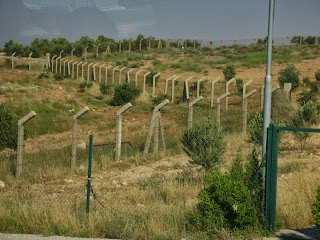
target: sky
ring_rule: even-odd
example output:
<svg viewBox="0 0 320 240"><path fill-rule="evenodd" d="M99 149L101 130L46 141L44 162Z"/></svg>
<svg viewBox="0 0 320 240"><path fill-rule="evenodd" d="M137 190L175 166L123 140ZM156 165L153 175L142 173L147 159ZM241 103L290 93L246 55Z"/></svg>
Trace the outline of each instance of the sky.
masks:
<svg viewBox="0 0 320 240"><path fill-rule="evenodd" d="M134 38L140 33L146 36L153 36L166 39L170 37L174 39L181 38L212 40L217 41L221 38L225 40L263 38L267 35L268 25L268 16L269 0L130 0L0 0L0 48L7 40L11 40L26 44L37 37L43 38L64 37L74 41L85 35L95 38L99 35L104 35L115 39ZM320 0L276 0L274 27L274 38L280 38L291 37L295 35L313 35L320 36L320 13Z"/></svg>

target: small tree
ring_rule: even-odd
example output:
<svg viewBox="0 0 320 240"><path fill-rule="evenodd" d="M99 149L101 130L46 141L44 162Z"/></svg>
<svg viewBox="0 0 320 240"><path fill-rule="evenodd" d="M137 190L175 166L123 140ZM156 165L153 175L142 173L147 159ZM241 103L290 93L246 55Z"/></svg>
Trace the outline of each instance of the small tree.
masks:
<svg viewBox="0 0 320 240"><path fill-rule="evenodd" d="M242 95L243 91L243 79L239 78L236 79L236 83L238 94L238 95Z"/></svg>
<svg viewBox="0 0 320 240"><path fill-rule="evenodd" d="M114 92L113 98L111 104L111 105L115 106L119 106L125 104L134 100L139 96L141 92L133 82L129 82L131 83L124 83L115 87Z"/></svg>
<svg viewBox="0 0 320 240"><path fill-rule="evenodd" d="M320 69L315 73L315 77L318 82L320 82Z"/></svg>
<svg viewBox="0 0 320 240"><path fill-rule="evenodd" d="M253 118L249 121L248 125L248 129L250 136L250 141L253 143L257 144L262 145L263 137L263 118L262 114L258 113L256 113Z"/></svg>
<svg viewBox="0 0 320 240"><path fill-rule="evenodd" d="M317 190L316 199L312 206L312 215L315 221L315 224L318 230L320 231L320 185Z"/></svg>
<svg viewBox="0 0 320 240"><path fill-rule="evenodd" d="M225 79L225 81L228 81L234 77L235 77L236 73L235 66L233 65L227 65L224 69L223 67L223 72Z"/></svg>
<svg viewBox="0 0 320 240"><path fill-rule="evenodd" d="M207 120L204 124L200 123L196 123L193 127L185 132L182 138L182 142L185 148L186 153L192 158L191 163L199 165L203 167L207 172L215 167L217 164L223 160L223 155L226 149L225 145L224 134L220 126L212 123L212 120Z"/></svg>
<svg viewBox="0 0 320 240"><path fill-rule="evenodd" d="M13 109L10 108L4 105L0 105L0 151L6 148L16 149L17 145L18 125L18 116L14 113Z"/></svg>
<svg viewBox="0 0 320 240"><path fill-rule="evenodd" d="M292 89L293 89L297 88L300 84L300 77L301 73L300 72L294 65L295 64L288 64L285 69L280 70L278 80L281 87L285 86L284 85L284 83L292 83Z"/></svg>

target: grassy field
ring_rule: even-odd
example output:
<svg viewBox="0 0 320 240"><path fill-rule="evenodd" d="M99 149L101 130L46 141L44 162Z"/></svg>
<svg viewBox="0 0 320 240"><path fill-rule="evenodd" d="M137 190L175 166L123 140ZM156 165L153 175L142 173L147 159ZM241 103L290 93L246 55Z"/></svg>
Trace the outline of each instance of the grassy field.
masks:
<svg viewBox="0 0 320 240"><path fill-rule="evenodd" d="M147 94L138 98L123 116L123 148L121 161L114 162L115 114L119 107L110 106L112 95L101 95L98 82L94 82L91 88L81 91L80 84L84 79L75 80L68 78L58 81L53 78L53 74L48 72L48 78L39 76L44 72L39 65L29 71L23 67L11 71L9 63L0 63L0 88L0 102L12 107L20 118L32 110L37 111L37 116L26 124L25 156L22 176L18 181L14 177L16 153L10 150L0 152L0 180L6 182L6 187L0 190L0 232L53 234L71 236L131 239L210 239L190 224L189 213L196 208L198 192L204 187L204 171L189 162L189 158L184 152L180 139L187 127L188 104L182 101L183 81L190 76L194 76L189 86L193 86L200 77L206 77L201 94L205 99L194 107L194 122L204 122L209 118L216 122L216 106L210 108L211 81L220 76L221 80L215 87L215 98L224 93L224 82L222 68L229 64L235 65L237 73L236 78L241 78L245 81L254 80L248 90L256 89L258 93L248 100L249 118L256 112L260 111L260 88L264 83L266 52L265 45L240 46L236 45L231 47L221 47L211 50L206 48L181 50L175 49L133 53L113 54L96 59L92 56L89 60L112 65L131 67L135 69L131 76L131 82L138 68L144 72L151 70L162 73L156 87L156 97L161 99L164 93L165 79L173 75L180 75L175 86L175 103L170 103L161 111L167 150L157 155L151 153L144 157L143 152L152 114L156 100L151 96L152 86L147 85ZM300 228L312 224L311 207L320 178L320 164L319 137L315 134L309 139L304 152L299 152L299 144L293 135L286 134L281 142L279 155L277 219L286 228ZM248 135L242 132L241 98L235 85L230 85L229 111L225 111L223 101L221 105L221 124L226 133L227 149L220 169L227 170L239 148L245 157L253 150L253 144L248 141ZM301 72L301 77L308 76L315 82L314 73L319 69L320 57L319 45L314 46L282 46L274 48L274 63L273 68L274 86L278 85L277 78L279 70L285 68L287 63L294 63ZM92 195L90 216L88 221L85 210L88 152L88 148L77 151L77 167L70 171L71 151L72 115L87 105L91 111L79 119L78 143L85 143L88 147L89 134L94 135L92 185L97 200ZM273 117L275 121L283 120L291 110L297 107L296 100L305 86L302 86L292 93L292 103L290 108L282 104L280 97L274 96ZM225 230L216 233L217 239L245 239L258 237L262 232L237 232L232 234ZM190 87L190 99L196 98L196 88ZM142 89L142 72L138 80L138 86ZM108 82L112 77L112 71L108 71ZM167 98L171 99L171 84ZM119 76L116 72L116 84ZM125 73L121 80L125 81Z"/></svg>

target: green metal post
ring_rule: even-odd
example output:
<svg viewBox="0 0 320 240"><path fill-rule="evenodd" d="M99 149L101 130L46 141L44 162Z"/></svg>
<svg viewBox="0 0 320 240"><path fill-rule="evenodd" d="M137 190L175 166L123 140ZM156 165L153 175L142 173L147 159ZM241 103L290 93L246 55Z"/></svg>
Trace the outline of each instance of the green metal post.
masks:
<svg viewBox="0 0 320 240"><path fill-rule="evenodd" d="M271 180L271 166L272 158L271 160L272 146L272 142L273 136L272 138L273 128L273 124L270 124L268 129L267 140L267 149L266 168L266 172L265 189L266 193L265 194L265 218L266 230L270 230L270 204Z"/></svg>
<svg viewBox="0 0 320 240"><path fill-rule="evenodd" d="M277 185L277 169L278 149L278 131L276 127L273 127L272 132L273 130L272 137L272 152L271 171L271 185L270 210L270 221L271 225L270 225L273 232L275 232L276 216L276 205Z"/></svg>
<svg viewBox="0 0 320 240"><path fill-rule="evenodd" d="M92 149L93 135L90 135L89 152L88 170L88 174L87 191L87 200L86 211L88 217L89 215L89 211L90 199L91 183L91 175L92 159Z"/></svg>

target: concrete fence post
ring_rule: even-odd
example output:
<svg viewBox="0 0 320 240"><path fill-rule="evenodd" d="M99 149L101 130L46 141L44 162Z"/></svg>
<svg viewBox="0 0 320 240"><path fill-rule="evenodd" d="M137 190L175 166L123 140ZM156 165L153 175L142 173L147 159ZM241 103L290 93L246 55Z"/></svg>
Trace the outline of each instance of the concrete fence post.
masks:
<svg viewBox="0 0 320 240"><path fill-rule="evenodd" d="M202 79L197 80L197 99L200 95L200 83L205 80L205 77L200 78Z"/></svg>
<svg viewBox="0 0 320 240"><path fill-rule="evenodd" d="M143 93L144 95L146 91L145 87L146 89L145 85L146 87L146 77L151 73L149 70L148 72L144 74L143 85Z"/></svg>
<svg viewBox="0 0 320 240"><path fill-rule="evenodd" d="M68 67L68 71L67 76L70 77L71 77L71 72L73 63L72 65L70 64L74 61L72 60L71 60L67 62Z"/></svg>
<svg viewBox="0 0 320 240"><path fill-rule="evenodd" d="M130 69L127 73L126 75L127 81L128 82L130 82L130 74L133 70L134 69Z"/></svg>
<svg viewBox="0 0 320 240"><path fill-rule="evenodd" d="M66 74L66 64L68 61L69 60L64 58L62 59L63 67L63 75L65 78Z"/></svg>
<svg viewBox="0 0 320 240"><path fill-rule="evenodd" d="M142 73L142 70L138 70L135 74L135 81L136 87L138 84L138 75L141 71Z"/></svg>
<svg viewBox="0 0 320 240"><path fill-rule="evenodd" d="M71 60L73 60L74 52L76 49L74 47L71 51Z"/></svg>
<svg viewBox="0 0 320 240"><path fill-rule="evenodd" d="M90 79L90 68L93 64L94 63L90 63L87 68L87 81L91 80Z"/></svg>
<svg viewBox="0 0 320 240"><path fill-rule="evenodd" d="M223 44L223 39L221 37L221 42L220 40L221 43L220 45L222 48Z"/></svg>
<svg viewBox="0 0 320 240"><path fill-rule="evenodd" d="M249 97L256 93L256 90L255 89L251 91L247 94L243 96L243 133L245 133L247 128L247 101L248 97Z"/></svg>
<svg viewBox="0 0 320 240"><path fill-rule="evenodd" d="M247 86L248 86L254 81L252 80L249 81L243 84L242 97L242 106L244 106L244 105L243 102L244 104L244 99L246 95L246 90Z"/></svg>
<svg viewBox="0 0 320 240"><path fill-rule="evenodd" d="M60 60L60 57L57 57L56 60L55 73L58 73L58 60Z"/></svg>
<svg viewBox="0 0 320 240"><path fill-rule="evenodd" d="M121 53L122 49L121 47L122 43L122 41L119 41L119 53Z"/></svg>
<svg viewBox="0 0 320 240"><path fill-rule="evenodd" d="M104 64L103 64L99 66L99 83L101 83L102 75L102 68L106 65Z"/></svg>
<svg viewBox="0 0 320 240"><path fill-rule="evenodd" d="M194 41L193 48L196 48L197 37Z"/></svg>
<svg viewBox="0 0 320 240"><path fill-rule="evenodd" d="M159 75L160 77L160 73L157 73L157 74L153 76L153 84L152 95L154 98L155 94L156 79Z"/></svg>
<svg viewBox="0 0 320 240"><path fill-rule="evenodd" d="M71 168L72 170L75 166L76 164L76 160L77 142L78 124L78 119L90 110L89 109L86 105L84 108L79 111L79 112L74 115L73 116L73 124L72 141L72 155L71 164Z"/></svg>
<svg viewBox="0 0 320 240"><path fill-rule="evenodd" d="M62 59L62 54L64 51L65 50L61 50L59 54L59 58Z"/></svg>
<svg viewBox="0 0 320 240"><path fill-rule="evenodd" d="M154 108L150 126L144 150L144 155L148 154L151 142L152 137L154 134L154 148L153 150L157 155L158 151L158 147L159 135L160 133L160 138L163 149L165 150L165 144L163 130L161 121L161 117L160 110L169 103L169 100L166 99Z"/></svg>
<svg viewBox="0 0 320 240"><path fill-rule="evenodd" d="M235 37L234 39L234 43L236 46L237 42L237 39Z"/></svg>
<svg viewBox="0 0 320 240"><path fill-rule="evenodd" d="M131 51L132 39L129 39L129 54Z"/></svg>
<svg viewBox="0 0 320 240"><path fill-rule="evenodd" d="M142 48L142 42L144 39L145 38L141 38L139 41L139 49L141 52Z"/></svg>
<svg viewBox="0 0 320 240"><path fill-rule="evenodd" d="M203 44L203 40L200 40L200 46L202 49Z"/></svg>
<svg viewBox="0 0 320 240"><path fill-rule="evenodd" d="M46 53L46 59L45 63L46 69L50 69L51 65L51 60L50 62L51 56L50 58L50 53Z"/></svg>
<svg viewBox="0 0 320 240"><path fill-rule="evenodd" d="M32 51L29 55L28 59L29 65L29 70L31 70L31 57L33 54L33 53Z"/></svg>
<svg viewBox="0 0 320 240"><path fill-rule="evenodd" d="M58 55L54 55L52 58L51 63L51 68L52 74L54 71L54 67L55 59L57 56Z"/></svg>
<svg viewBox="0 0 320 240"><path fill-rule="evenodd" d="M112 73L112 82L114 85L115 79L115 72L118 68L119 70L119 66L115 66L117 67L113 68Z"/></svg>
<svg viewBox="0 0 320 240"><path fill-rule="evenodd" d="M99 46L102 44L98 44L96 47L96 58L98 58L99 54Z"/></svg>
<svg viewBox="0 0 320 240"><path fill-rule="evenodd" d="M204 97L200 96L194 100L193 101L189 103L188 108L188 130L192 127L193 123L193 105L194 105L200 101L204 99L202 98Z"/></svg>
<svg viewBox="0 0 320 240"><path fill-rule="evenodd" d="M105 83L107 83L108 77L108 69L112 67L112 65L107 66L109 67L105 67Z"/></svg>
<svg viewBox="0 0 320 240"><path fill-rule="evenodd" d="M189 82L188 84L189 80L190 80L194 77L192 76L191 76L185 80L184 85L185 90L184 91L183 95L185 95L186 102L187 101L189 101ZM185 101L184 98L183 101Z"/></svg>
<svg viewBox="0 0 320 240"><path fill-rule="evenodd" d="M158 49L162 49L162 37L159 41L158 39Z"/></svg>
<svg viewBox="0 0 320 240"><path fill-rule="evenodd" d="M180 42L181 38L180 37L177 41L177 48L181 47L180 46Z"/></svg>
<svg viewBox="0 0 320 240"><path fill-rule="evenodd" d="M83 62L80 61L77 65L76 76L77 81L79 78L79 67Z"/></svg>
<svg viewBox="0 0 320 240"><path fill-rule="evenodd" d="M22 118L18 121L18 134L17 153L17 157L16 170L15 177L18 178L20 177L22 170L23 161L24 145L24 125L30 120L34 117L36 116L36 112L32 111L31 112Z"/></svg>
<svg viewBox="0 0 320 240"><path fill-rule="evenodd" d="M149 40L149 49L147 50L151 51L151 47L152 37L150 37Z"/></svg>
<svg viewBox="0 0 320 240"><path fill-rule="evenodd" d="M280 90L280 86L278 85L272 88L272 93L278 90L279 88Z"/></svg>
<svg viewBox="0 0 320 240"><path fill-rule="evenodd" d="M214 89L215 83L219 82L220 81L220 77L217 78L211 82L211 92L210 103L210 107L213 108L214 98Z"/></svg>
<svg viewBox="0 0 320 240"><path fill-rule="evenodd" d="M126 67L124 67L120 69L119 72L119 84L123 83L122 82L122 71L126 69Z"/></svg>
<svg viewBox="0 0 320 240"><path fill-rule="evenodd" d="M87 61L87 50L89 47L90 46L86 46L84 50L84 60Z"/></svg>
<svg viewBox="0 0 320 240"><path fill-rule="evenodd" d="M287 41L288 47L290 44L290 39L288 35L287 37Z"/></svg>
<svg viewBox="0 0 320 240"><path fill-rule="evenodd" d="M84 69L85 65L89 64L86 62L83 64L82 65L82 79L84 79Z"/></svg>
<svg viewBox="0 0 320 240"><path fill-rule="evenodd" d="M107 46L106 51L106 52L104 53L109 54L111 53L111 49L110 46L111 42L109 42Z"/></svg>
<svg viewBox="0 0 320 240"><path fill-rule="evenodd" d="M213 46L213 41L211 39L209 42L209 48L212 48Z"/></svg>
<svg viewBox="0 0 320 240"><path fill-rule="evenodd" d="M171 39L170 37L167 41L166 48L170 48L170 43Z"/></svg>
<svg viewBox="0 0 320 240"><path fill-rule="evenodd" d="M172 81L171 96L172 100L171 98L172 101L170 102L174 103L175 97L175 90L174 92L175 86L175 81L180 77L178 76L177 76L173 78Z"/></svg>
<svg viewBox="0 0 320 240"><path fill-rule="evenodd" d="M11 56L11 68L13 71L14 67L14 59L16 52L14 52Z"/></svg>
<svg viewBox="0 0 320 240"><path fill-rule="evenodd" d="M291 101L291 97L292 83L284 83L284 93L288 100Z"/></svg>
<svg viewBox="0 0 320 240"><path fill-rule="evenodd" d="M229 93L229 85L237 80L234 79L236 78L234 78L230 79L230 80L226 82L225 87L225 93ZM225 100L225 109L227 112L228 108L228 95Z"/></svg>
<svg viewBox="0 0 320 240"><path fill-rule="evenodd" d="M165 80L165 85L164 96L166 99L167 95L168 85L169 81L170 81L177 75L174 75L170 77Z"/></svg>
<svg viewBox="0 0 320 240"><path fill-rule="evenodd" d="M59 61L59 73L62 74L62 62L66 59L64 58L60 58Z"/></svg>
<svg viewBox="0 0 320 240"><path fill-rule="evenodd" d="M231 94L228 92L226 93L225 93L219 97L218 97L216 101L217 105L217 112L216 117L217 115L216 119L217 118L216 120L219 125L221 121L220 122L221 111L220 104L221 100L222 100Z"/></svg>
<svg viewBox="0 0 320 240"><path fill-rule="evenodd" d="M75 66L78 62L79 61L75 61L74 63L73 61L71 75L71 79L74 79ZM78 72L77 71L77 73L78 73Z"/></svg>
<svg viewBox="0 0 320 240"><path fill-rule="evenodd" d="M116 133L115 146L116 144L115 151L115 159L116 161L120 160L121 154L121 150L122 132L122 114L130 108L133 105L129 102L119 110L116 113Z"/></svg>
<svg viewBox="0 0 320 240"><path fill-rule="evenodd" d="M96 66L100 63L97 63L93 65L93 79L95 82L97 78L96 77Z"/></svg>

